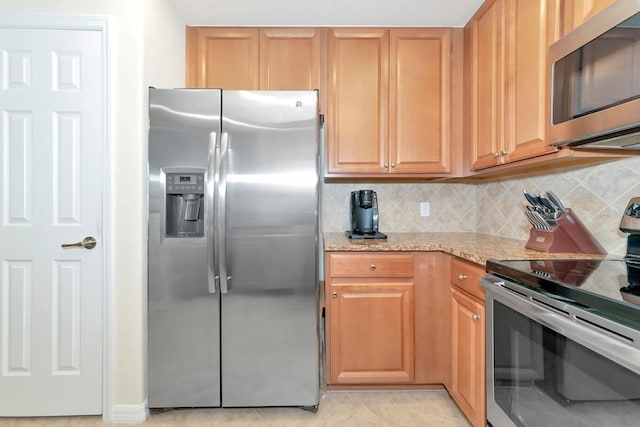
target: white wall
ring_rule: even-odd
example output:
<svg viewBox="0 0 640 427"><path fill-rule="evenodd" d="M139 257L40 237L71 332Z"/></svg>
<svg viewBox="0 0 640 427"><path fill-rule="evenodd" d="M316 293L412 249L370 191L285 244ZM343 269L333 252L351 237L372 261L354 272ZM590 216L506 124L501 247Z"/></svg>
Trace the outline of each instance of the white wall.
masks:
<svg viewBox="0 0 640 427"><path fill-rule="evenodd" d="M146 271L145 267L146 247L143 239L146 219L143 209L145 194L144 167L146 160L143 144L144 123L143 112L143 4L141 0L0 0L0 13L10 13L96 15L109 17L111 86L109 96L111 103L111 116L110 139L112 158L110 174L112 194L110 207L112 218L111 238L112 250L112 274L115 328L112 332L115 339L112 367L114 373L112 403L116 405L139 405L146 399L144 344Z"/></svg>
<svg viewBox="0 0 640 427"><path fill-rule="evenodd" d="M152 86L159 88L185 87L185 41L186 25L182 18L180 11L176 9L172 0L144 0L144 77L145 87Z"/></svg>

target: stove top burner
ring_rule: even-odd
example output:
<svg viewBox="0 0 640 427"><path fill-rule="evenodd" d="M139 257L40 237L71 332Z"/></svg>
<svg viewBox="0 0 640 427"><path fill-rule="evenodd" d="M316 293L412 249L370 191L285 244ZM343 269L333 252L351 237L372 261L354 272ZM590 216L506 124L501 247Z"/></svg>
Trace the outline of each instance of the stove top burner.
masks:
<svg viewBox="0 0 640 427"><path fill-rule="evenodd" d="M487 272L503 278L549 296L634 328L640 330L640 263L633 259L550 259L546 260L506 260L502 261L488 260L487 265Z"/></svg>

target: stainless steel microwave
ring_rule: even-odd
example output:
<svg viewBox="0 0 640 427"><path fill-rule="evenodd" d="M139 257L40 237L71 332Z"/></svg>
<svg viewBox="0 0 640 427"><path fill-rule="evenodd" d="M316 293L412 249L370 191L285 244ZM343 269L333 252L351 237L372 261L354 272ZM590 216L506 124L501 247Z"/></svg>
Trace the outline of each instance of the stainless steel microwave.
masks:
<svg viewBox="0 0 640 427"><path fill-rule="evenodd" d="M557 146L568 145L576 148L625 149L640 150L640 0L617 0L609 6L550 46L549 57L551 68L551 121L548 134L550 144Z"/></svg>

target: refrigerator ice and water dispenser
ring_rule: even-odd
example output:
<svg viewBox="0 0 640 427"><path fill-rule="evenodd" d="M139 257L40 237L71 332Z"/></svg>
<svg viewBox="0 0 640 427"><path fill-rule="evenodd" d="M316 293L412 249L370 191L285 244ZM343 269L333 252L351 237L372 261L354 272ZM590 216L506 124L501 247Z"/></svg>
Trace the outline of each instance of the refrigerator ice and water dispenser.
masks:
<svg viewBox="0 0 640 427"><path fill-rule="evenodd" d="M200 237L204 236L203 204L204 188L204 173L191 172L179 173L171 172L173 173L166 173L165 198L166 209L165 214L165 237Z"/></svg>

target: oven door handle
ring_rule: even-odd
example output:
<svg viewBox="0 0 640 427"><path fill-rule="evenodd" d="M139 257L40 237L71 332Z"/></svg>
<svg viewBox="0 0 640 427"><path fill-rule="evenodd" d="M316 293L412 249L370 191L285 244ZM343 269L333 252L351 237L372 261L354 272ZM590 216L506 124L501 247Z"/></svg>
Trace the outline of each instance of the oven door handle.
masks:
<svg viewBox="0 0 640 427"><path fill-rule="evenodd" d="M640 349L634 347L632 342L627 343L623 342L632 339L612 331L608 332L595 326L591 327L572 316L570 317L554 312L552 308L548 308L530 298L521 296L502 286L505 281L498 281L482 278L480 281L487 291L486 297L487 311L493 309L492 304L494 300L500 302L509 308L520 313L534 321L553 330L566 337L640 375ZM488 329L492 326L487 322L487 334L494 333Z"/></svg>

